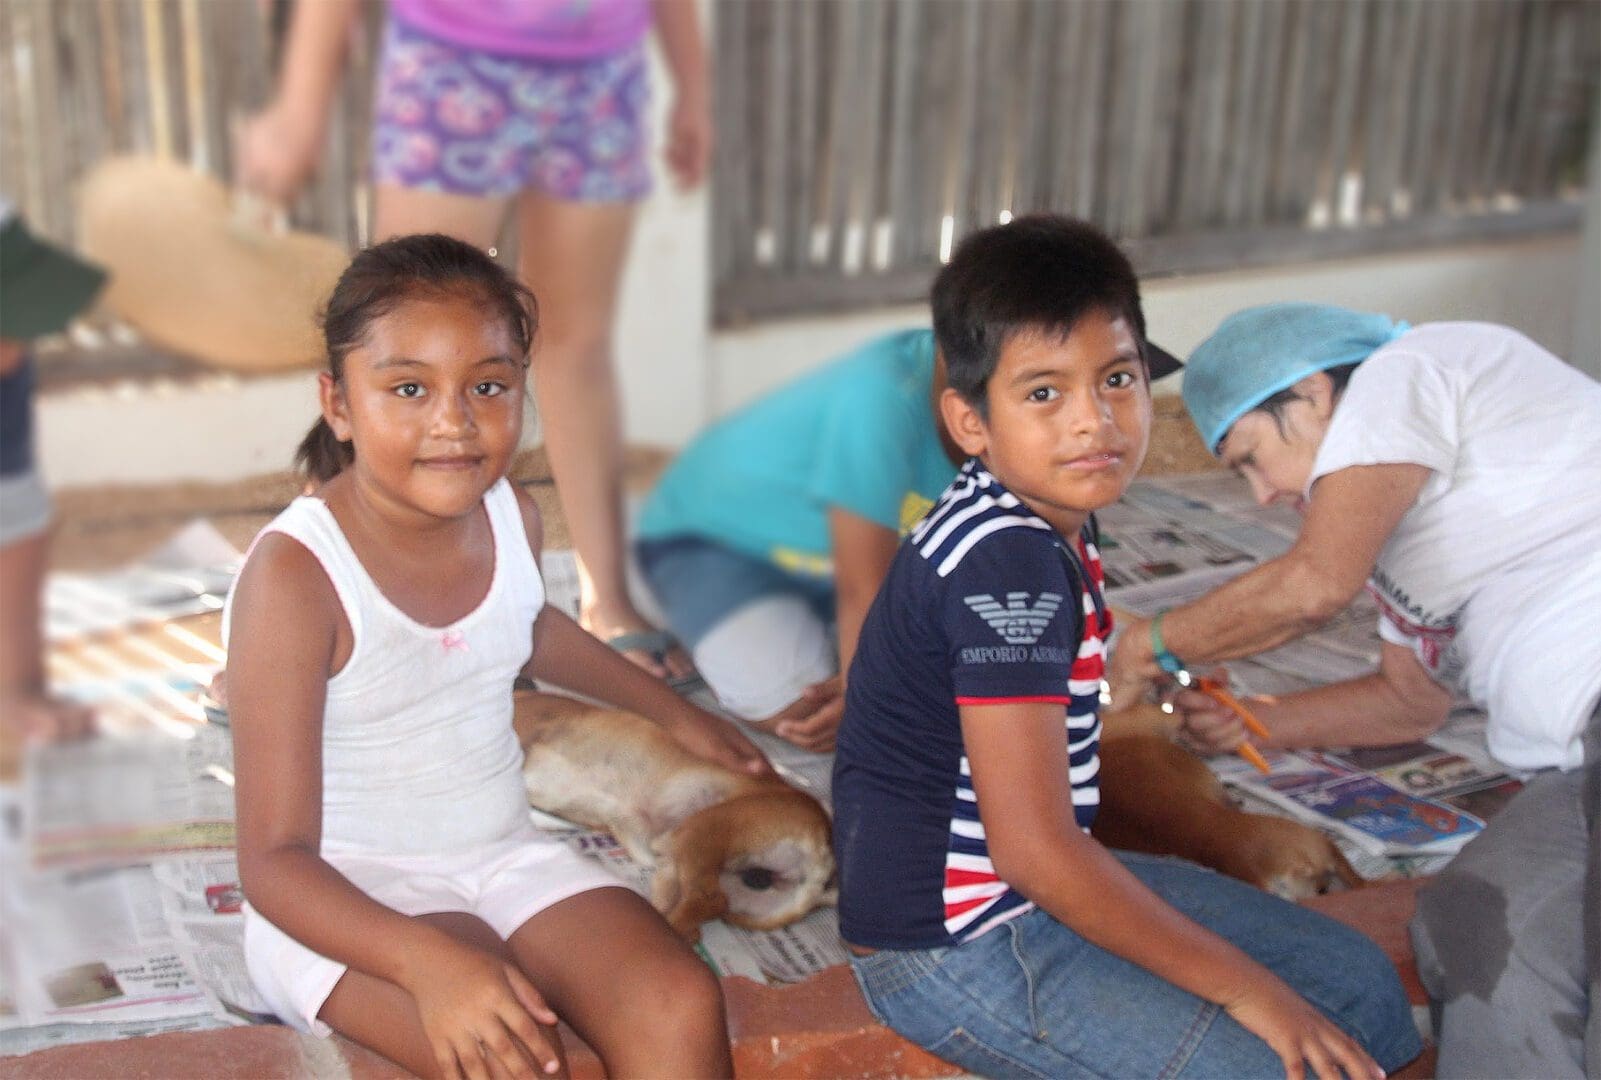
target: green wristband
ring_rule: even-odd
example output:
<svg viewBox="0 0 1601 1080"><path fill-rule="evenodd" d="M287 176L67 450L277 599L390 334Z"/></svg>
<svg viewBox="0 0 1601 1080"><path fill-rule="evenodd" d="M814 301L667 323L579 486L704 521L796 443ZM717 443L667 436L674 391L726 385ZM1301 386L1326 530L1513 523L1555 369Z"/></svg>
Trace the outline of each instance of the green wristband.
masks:
<svg viewBox="0 0 1601 1080"><path fill-rule="evenodd" d="M1161 634L1161 624L1166 611L1157 614L1150 624L1150 637L1154 660L1163 671L1175 675L1186 668L1183 662L1166 647Z"/></svg>

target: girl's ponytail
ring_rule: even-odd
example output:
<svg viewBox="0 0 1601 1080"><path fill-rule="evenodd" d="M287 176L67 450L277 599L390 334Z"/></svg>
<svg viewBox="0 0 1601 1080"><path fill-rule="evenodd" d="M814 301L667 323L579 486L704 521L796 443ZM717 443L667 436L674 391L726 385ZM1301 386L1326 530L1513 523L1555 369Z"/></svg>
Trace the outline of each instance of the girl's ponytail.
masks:
<svg viewBox="0 0 1601 1080"><path fill-rule="evenodd" d="M310 480L320 484L328 481L348 467L355 458L351 443L339 440L326 420L320 416L295 451L294 461L297 469Z"/></svg>

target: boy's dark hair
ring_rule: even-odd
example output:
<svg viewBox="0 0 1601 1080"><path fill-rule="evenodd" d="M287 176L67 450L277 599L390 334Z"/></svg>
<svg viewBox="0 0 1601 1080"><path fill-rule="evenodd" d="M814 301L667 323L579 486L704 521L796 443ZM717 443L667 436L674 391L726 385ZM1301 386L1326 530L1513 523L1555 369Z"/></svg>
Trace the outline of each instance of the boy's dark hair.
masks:
<svg viewBox="0 0 1601 1080"><path fill-rule="evenodd" d="M1066 337L1085 314L1095 310L1126 319L1134 331L1145 361L1145 323L1136 275L1126 256L1109 237L1089 223L1059 215L1041 214L1021 217L1007 224L979 230L965 238L933 283L931 298L934 332L947 367L949 385L984 416L989 382L1006 342L1016 333L1029 330Z"/></svg>
<svg viewBox="0 0 1601 1080"><path fill-rule="evenodd" d="M479 248L449 236L437 233L398 236L360 251L338 280L320 316L330 374L336 382L342 380L345 356L364 342L370 323L393 310L402 301L425 294L463 293L490 309L509 329L516 354L526 363L537 328L537 303L531 291ZM355 459L352 444L339 441L325 419L319 418L296 451L295 464L310 479L322 483L337 475Z"/></svg>

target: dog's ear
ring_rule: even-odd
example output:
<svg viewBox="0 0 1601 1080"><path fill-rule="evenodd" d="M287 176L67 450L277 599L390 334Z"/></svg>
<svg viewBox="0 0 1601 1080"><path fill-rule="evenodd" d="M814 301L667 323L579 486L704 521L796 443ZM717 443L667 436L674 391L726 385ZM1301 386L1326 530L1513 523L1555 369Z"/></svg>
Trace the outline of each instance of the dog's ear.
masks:
<svg viewBox="0 0 1601 1080"><path fill-rule="evenodd" d="M653 904L679 933L689 941L698 941L700 923L721 916L727 909L727 899L722 890L718 874L725 857L725 847L716 837L704 835L704 830L688 826L710 812L702 811L671 832L659 837L654 845L658 857L656 873L652 884Z"/></svg>

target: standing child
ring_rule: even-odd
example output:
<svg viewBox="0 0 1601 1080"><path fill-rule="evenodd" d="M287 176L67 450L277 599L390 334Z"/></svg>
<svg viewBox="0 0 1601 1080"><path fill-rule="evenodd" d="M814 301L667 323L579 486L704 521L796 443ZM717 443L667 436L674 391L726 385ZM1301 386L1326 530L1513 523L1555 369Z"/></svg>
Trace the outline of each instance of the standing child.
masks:
<svg viewBox="0 0 1601 1080"><path fill-rule="evenodd" d="M104 284L105 272L34 236L8 200L0 196L0 771L16 761L21 742L78 736L92 730L93 716L86 706L52 696L47 689L42 613L50 534L50 500L34 462L34 364L30 343L37 337L61 332L93 299Z"/></svg>
<svg viewBox="0 0 1601 1080"><path fill-rule="evenodd" d="M1098 716L1109 615L1104 605L1092 512L1119 499L1144 459L1151 422L1144 321L1134 271L1112 243L1086 224L1037 216L975 234L963 244L933 286L934 325L951 383L939 399L946 427L971 460L901 548L863 627L849 681L833 784L842 934L852 946L855 974L873 1010L903 1035L964 1068L987 1076L1301 1076L1308 1063L1319 1077L1377 1077L1416 1056L1421 1043L1394 969L1370 941L1332 921L1180 860L1106 851L1087 834L1098 803Z"/></svg>
<svg viewBox="0 0 1601 1080"><path fill-rule="evenodd" d="M246 957L255 985L288 1023L325 1034L331 1027L424 1075L525 1076L564 1070L553 1024L559 1014L597 1051L613 1075L727 1075L731 1069L719 988L711 973L644 901L597 866L532 830L520 773L522 755L512 729L512 680L523 673L653 716L686 747L736 768L762 771L760 755L730 726L688 704L547 605L539 570L540 523L534 505L503 476L520 435L525 370L534 329L533 298L476 248L441 235L400 237L360 253L335 287L324 318L330 370L319 379L323 415L299 456L319 488L280 514L253 546L230 600L228 694L235 739L240 872L247 897Z"/></svg>

